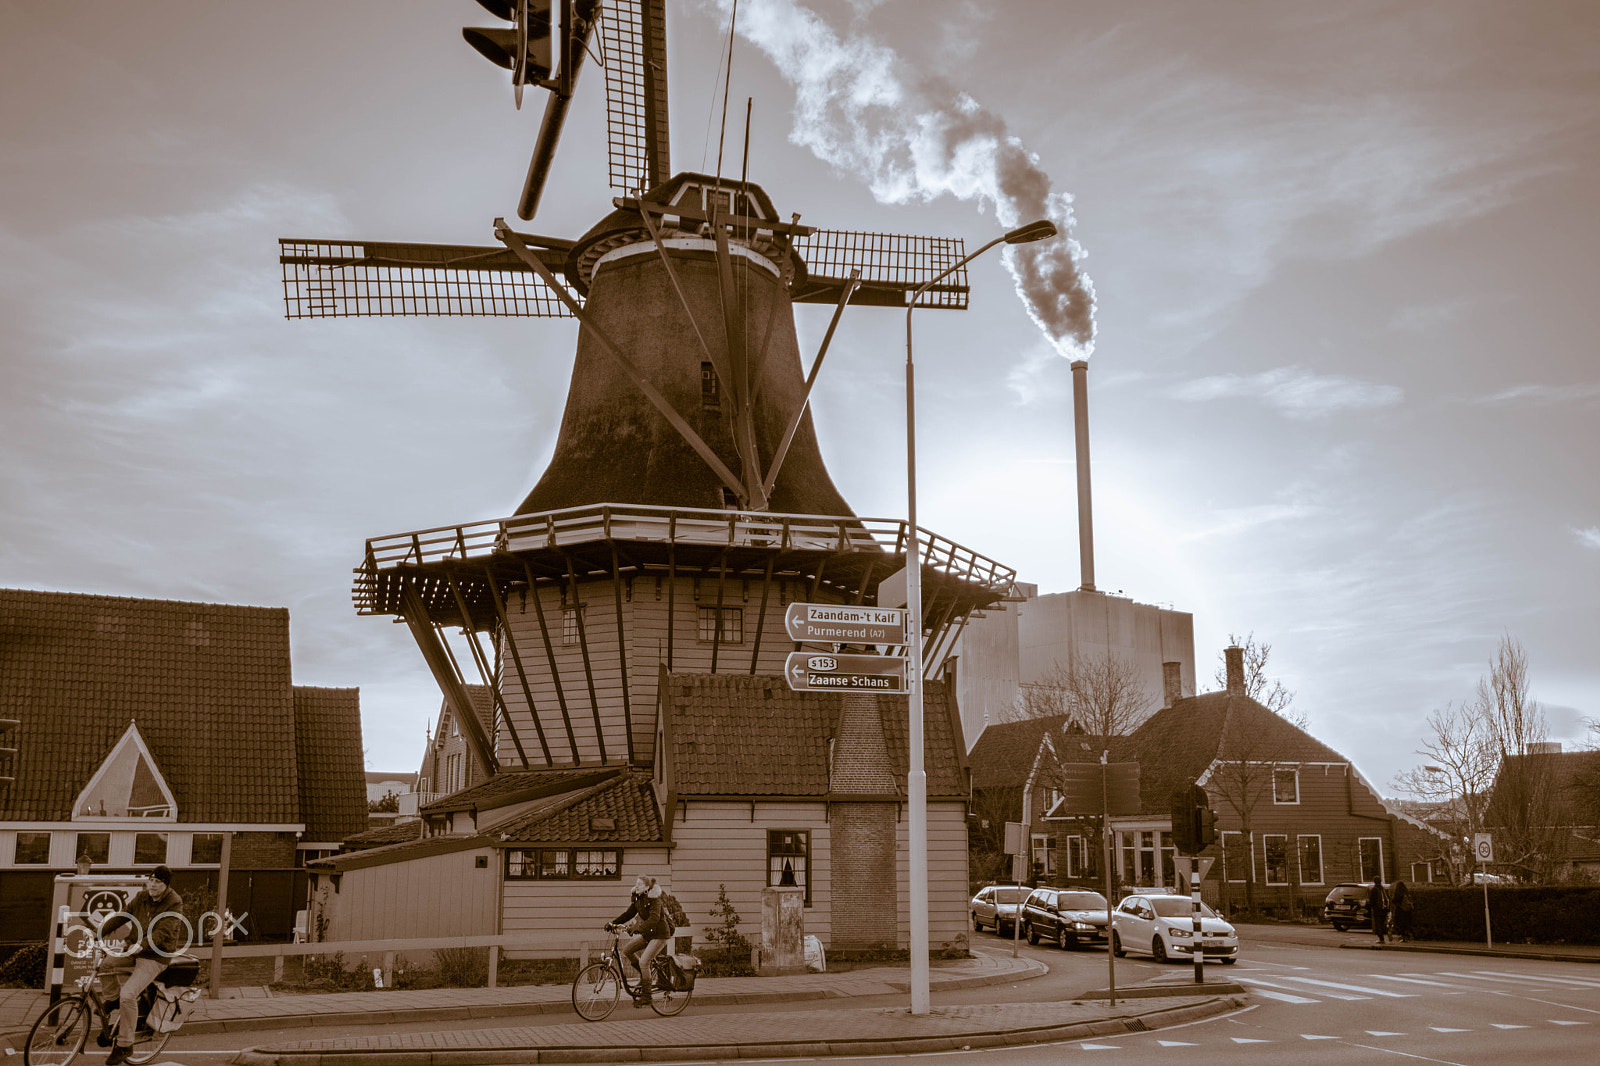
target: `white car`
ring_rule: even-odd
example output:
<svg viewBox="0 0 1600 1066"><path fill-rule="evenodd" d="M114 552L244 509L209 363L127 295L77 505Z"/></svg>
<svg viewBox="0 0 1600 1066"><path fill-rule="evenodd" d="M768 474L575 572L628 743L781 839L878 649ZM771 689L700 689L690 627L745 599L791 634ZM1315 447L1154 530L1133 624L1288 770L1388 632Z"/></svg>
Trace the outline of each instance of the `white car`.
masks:
<svg viewBox="0 0 1600 1066"><path fill-rule="evenodd" d="M1026 886L991 885L982 889L972 899L969 906L974 930L981 931L986 925L999 934L1011 936L1018 909L1030 892Z"/></svg>
<svg viewBox="0 0 1600 1066"><path fill-rule="evenodd" d="M1190 896L1143 894L1125 897L1113 913L1112 949L1119 957L1131 950L1150 953L1157 962L1180 956L1194 957L1193 902ZM1238 953L1238 938L1235 929L1202 903L1201 942L1203 957L1220 959L1224 963L1235 963Z"/></svg>

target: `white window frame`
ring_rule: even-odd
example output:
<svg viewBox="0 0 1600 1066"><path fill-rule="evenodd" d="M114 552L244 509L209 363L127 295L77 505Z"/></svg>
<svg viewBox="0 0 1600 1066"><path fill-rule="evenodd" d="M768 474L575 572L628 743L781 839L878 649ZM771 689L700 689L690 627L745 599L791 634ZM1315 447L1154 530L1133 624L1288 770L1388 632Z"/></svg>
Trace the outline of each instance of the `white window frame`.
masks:
<svg viewBox="0 0 1600 1066"><path fill-rule="evenodd" d="M1276 805L1296 805L1300 804L1299 777L1299 768L1275 768L1273 772L1272 790L1273 794L1273 800ZM1279 798L1278 777L1282 774L1292 775L1294 797L1292 800Z"/></svg>
<svg viewBox="0 0 1600 1066"><path fill-rule="evenodd" d="M1302 834L1297 836L1296 843L1296 862L1300 885L1324 885L1324 861L1320 834ZM1315 879L1309 879L1304 865L1304 842L1310 840L1316 841L1318 867Z"/></svg>
<svg viewBox="0 0 1600 1066"><path fill-rule="evenodd" d="M1039 864L1043 876L1052 876L1056 875L1058 857L1055 838L1046 833L1031 833L1031 862Z"/></svg>
<svg viewBox="0 0 1600 1066"><path fill-rule="evenodd" d="M1067 877L1080 877L1085 875L1087 868L1086 859L1087 855L1085 838L1080 835L1070 835L1065 838L1067 847Z"/></svg>
<svg viewBox="0 0 1600 1066"><path fill-rule="evenodd" d="M1369 882L1374 879L1365 868L1362 844L1368 840L1376 841L1378 846L1378 865L1377 876L1382 877L1384 873L1385 863L1383 839L1380 835L1372 837L1357 837L1357 858L1359 879L1364 882Z"/></svg>
<svg viewBox="0 0 1600 1066"><path fill-rule="evenodd" d="M1228 861L1229 849L1229 838L1238 837L1243 842L1244 834L1240 831L1225 831L1220 834L1221 851L1224 869L1223 874L1226 883L1243 884L1249 881L1252 877L1234 877L1235 873L1239 872L1232 869ZM1249 851L1250 873L1253 877L1253 845Z"/></svg>
<svg viewBox="0 0 1600 1066"><path fill-rule="evenodd" d="M1413 883L1431 883L1433 879L1432 872L1432 861L1423 861L1411 863L1411 879ZM1418 877L1418 867L1422 866L1425 877Z"/></svg>
<svg viewBox="0 0 1600 1066"><path fill-rule="evenodd" d="M1288 886L1288 877L1289 857L1288 848L1289 838L1286 833L1262 834L1263 849L1262 854L1263 866L1262 864L1263 883L1273 887ZM1271 879L1270 847L1273 840L1282 841L1283 855L1282 867L1283 873L1283 880L1275 881Z"/></svg>

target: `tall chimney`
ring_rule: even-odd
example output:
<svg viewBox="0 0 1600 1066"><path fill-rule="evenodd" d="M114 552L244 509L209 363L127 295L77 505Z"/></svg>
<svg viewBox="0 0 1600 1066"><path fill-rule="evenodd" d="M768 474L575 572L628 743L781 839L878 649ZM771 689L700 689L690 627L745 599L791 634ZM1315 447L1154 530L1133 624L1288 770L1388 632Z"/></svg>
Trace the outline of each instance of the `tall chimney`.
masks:
<svg viewBox="0 0 1600 1066"><path fill-rule="evenodd" d="M1162 666L1163 676L1163 708L1170 708L1182 697L1181 684L1181 662L1164 662Z"/></svg>
<svg viewBox="0 0 1600 1066"><path fill-rule="evenodd" d="M1075 434L1077 473L1079 536L1081 580L1080 591L1095 591L1094 574L1088 430L1086 373L1087 361L1077 360L1071 363L1073 382Z"/></svg>
<svg viewBox="0 0 1600 1066"><path fill-rule="evenodd" d="M1244 658L1244 649L1238 646L1230 646L1224 649L1225 663L1226 691L1232 695L1244 695L1246 690L1245 681Z"/></svg>

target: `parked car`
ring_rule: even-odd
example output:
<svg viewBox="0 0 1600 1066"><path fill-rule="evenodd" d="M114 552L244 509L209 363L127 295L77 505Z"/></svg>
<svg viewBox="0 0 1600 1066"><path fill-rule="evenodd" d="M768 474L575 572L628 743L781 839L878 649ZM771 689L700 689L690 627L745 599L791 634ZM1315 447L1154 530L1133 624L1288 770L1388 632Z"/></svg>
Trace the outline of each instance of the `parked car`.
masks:
<svg viewBox="0 0 1600 1066"><path fill-rule="evenodd" d="M1354 927L1371 927L1369 904L1371 885L1367 883L1341 883L1334 886L1326 896L1323 911L1324 918L1338 931L1342 932Z"/></svg>
<svg viewBox="0 0 1600 1066"><path fill-rule="evenodd" d="M1031 943L1036 945L1043 939L1053 940L1063 949L1082 943L1106 943L1107 902L1101 894L1093 891L1073 889L1039 888L1031 893L1023 906L1022 915L1023 930Z"/></svg>
<svg viewBox="0 0 1600 1066"><path fill-rule="evenodd" d="M1017 911L1030 892L1026 886L1006 885L991 885L980 890L970 901L970 906L973 928L981 932L986 925L998 934L1012 936Z"/></svg>
<svg viewBox="0 0 1600 1066"><path fill-rule="evenodd" d="M1112 949L1120 958L1130 950L1148 952L1158 963L1183 954L1192 958L1195 945L1193 926L1193 901L1191 896L1147 894L1130 896L1124 899L1113 914ZM1201 908L1201 947L1204 958L1216 958L1227 964L1235 963L1238 953L1238 938L1235 928L1202 903Z"/></svg>

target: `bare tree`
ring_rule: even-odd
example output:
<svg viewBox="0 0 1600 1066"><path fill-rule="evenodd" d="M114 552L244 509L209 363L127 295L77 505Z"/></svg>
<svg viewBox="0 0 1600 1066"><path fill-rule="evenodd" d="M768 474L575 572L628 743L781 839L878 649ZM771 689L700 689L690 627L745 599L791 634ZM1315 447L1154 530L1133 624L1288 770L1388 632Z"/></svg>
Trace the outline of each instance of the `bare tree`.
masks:
<svg viewBox="0 0 1600 1066"><path fill-rule="evenodd" d="M1428 731L1423 746L1416 751L1426 759L1423 765L1401 773L1392 784L1399 791L1416 797L1431 808L1425 820L1451 835L1449 843L1441 842L1430 859L1442 860L1453 885L1464 881L1462 844L1484 828L1485 811L1498 760L1482 710L1476 700L1461 704L1449 704L1430 713L1426 720Z"/></svg>
<svg viewBox="0 0 1600 1066"><path fill-rule="evenodd" d="M1277 770L1299 766L1298 723L1285 719L1292 728L1265 728L1259 712L1248 711L1236 704L1229 710L1218 749L1220 757L1213 765L1204 786L1214 806L1230 809L1237 818L1242 842L1249 855L1254 855L1255 812L1262 803L1271 801ZM1246 910L1253 915L1257 909L1255 861L1249 858L1250 871L1245 878ZM1297 869L1298 856L1290 856L1290 870ZM1291 831L1285 844L1299 844Z"/></svg>
<svg viewBox="0 0 1600 1066"><path fill-rule="evenodd" d="M1145 720L1156 706L1156 700L1139 679L1139 671L1132 661L1109 651L1098 655L1083 654L1066 661L1058 660L1038 682L1023 683L1014 716L1018 719L1043 717L1065 714L1085 733L1101 737L1124 735L1131 732Z"/></svg>
<svg viewBox="0 0 1600 1066"><path fill-rule="evenodd" d="M1256 641L1252 630L1242 641L1235 634L1229 633L1229 644L1243 649L1245 694L1291 722L1298 728L1305 729L1308 721L1302 711L1291 709L1295 693L1285 688L1280 680L1269 676L1267 668L1273 645ZM1225 688L1227 684L1225 653L1214 677L1219 687Z"/></svg>

